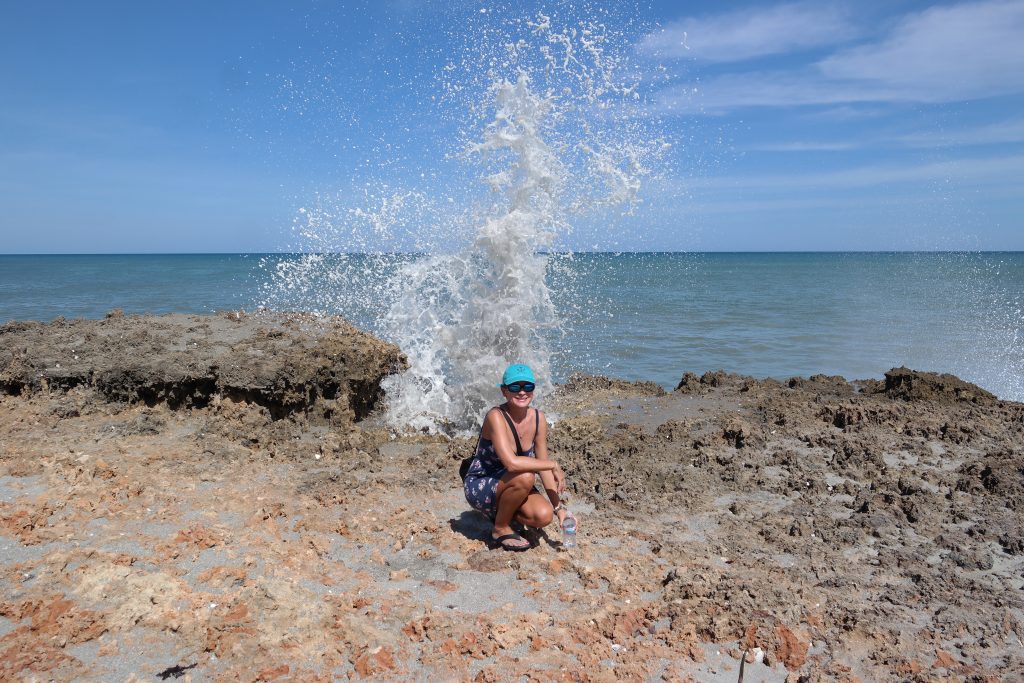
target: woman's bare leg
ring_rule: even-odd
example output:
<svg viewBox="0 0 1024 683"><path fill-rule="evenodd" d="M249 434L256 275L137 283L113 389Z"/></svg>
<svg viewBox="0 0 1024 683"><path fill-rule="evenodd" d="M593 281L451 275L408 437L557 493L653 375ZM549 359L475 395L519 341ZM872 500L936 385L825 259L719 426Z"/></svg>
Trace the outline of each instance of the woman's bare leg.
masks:
<svg viewBox="0 0 1024 683"><path fill-rule="evenodd" d="M535 477L534 473L523 473L515 475L507 473L503 476L496 489L496 493L498 505L494 523L494 535L498 536L513 533L510 525L512 520L517 516L521 507L534 489Z"/></svg>
<svg viewBox="0 0 1024 683"><path fill-rule="evenodd" d="M528 527L542 528L551 522L553 513L550 502L534 488L535 476L532 472L516 475L506 474L499 483L496 489L498 507L491 538L497 538L504 535L514 533L510 525L514 518ZM520 543L507 542L519 547L526 547L530 544L525 540Z"/></svg>

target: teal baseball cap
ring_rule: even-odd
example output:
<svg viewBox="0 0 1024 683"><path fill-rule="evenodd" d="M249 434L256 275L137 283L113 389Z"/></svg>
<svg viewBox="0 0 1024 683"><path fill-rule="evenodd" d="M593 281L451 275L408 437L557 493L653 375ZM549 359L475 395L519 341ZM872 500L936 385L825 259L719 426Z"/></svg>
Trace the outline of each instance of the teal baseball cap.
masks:
<svg viewBox="0 0 1024 683"><path fill-rule="evenodd" d="M536 384L533 372L530 367L524 364L511 364L505 371L502 377L502 382L499 387L518 382L528 382Z"/></svg>

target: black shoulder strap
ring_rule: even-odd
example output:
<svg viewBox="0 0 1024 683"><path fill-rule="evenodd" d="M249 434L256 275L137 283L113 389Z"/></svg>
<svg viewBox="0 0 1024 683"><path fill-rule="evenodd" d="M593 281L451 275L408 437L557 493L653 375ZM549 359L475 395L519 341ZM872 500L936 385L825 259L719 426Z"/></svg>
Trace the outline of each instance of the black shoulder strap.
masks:
<svg viewBox="0 0 1024 683"><path fill-rule="evenodd" d="M503 407L499 409L500 411L511 430L516 446L518 456L524 456L525 452L523 451L517 431L511 418Z"/></svg>

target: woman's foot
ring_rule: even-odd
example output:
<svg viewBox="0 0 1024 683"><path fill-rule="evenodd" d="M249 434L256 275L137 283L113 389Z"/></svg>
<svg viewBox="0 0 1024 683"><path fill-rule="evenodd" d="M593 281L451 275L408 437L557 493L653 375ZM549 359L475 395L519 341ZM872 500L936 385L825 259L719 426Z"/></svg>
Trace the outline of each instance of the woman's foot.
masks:
<svg viewBox="0 0 1024 683"><path fill-rule="evenodd" d="M492 541L507 551L519 552L528 550L531 546L530 542L510 528L506 530L493 530L491 535Z"/></svg>

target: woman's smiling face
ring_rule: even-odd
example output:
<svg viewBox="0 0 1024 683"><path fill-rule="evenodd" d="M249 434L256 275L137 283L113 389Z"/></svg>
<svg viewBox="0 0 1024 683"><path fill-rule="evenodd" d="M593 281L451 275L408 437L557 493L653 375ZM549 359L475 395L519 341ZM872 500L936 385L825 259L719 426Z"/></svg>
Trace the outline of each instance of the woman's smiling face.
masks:
<svg viewBox="0 0 1024 683"><path fill-rule="evenodd" d="M524 390L514 393L504 386L501 389L503 395L508 403L513 406L525 408L529 406L533 397L533 393Z"/></svg>

